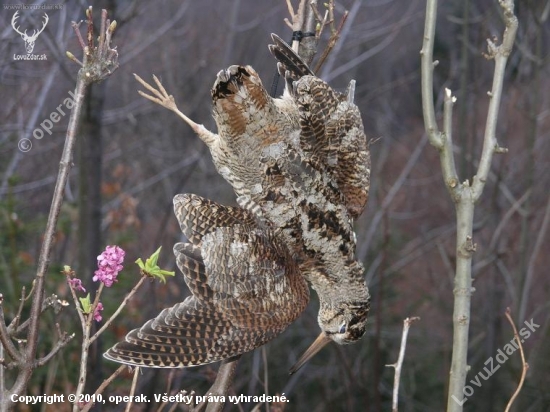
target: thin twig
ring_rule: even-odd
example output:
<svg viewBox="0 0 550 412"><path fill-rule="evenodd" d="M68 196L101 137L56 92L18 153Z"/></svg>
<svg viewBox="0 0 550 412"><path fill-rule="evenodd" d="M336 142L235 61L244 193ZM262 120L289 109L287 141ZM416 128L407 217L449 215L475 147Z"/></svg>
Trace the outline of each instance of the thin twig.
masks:
<svg viewBox="0 0 550 412"><path fill-rule="evenodd" d="M20 322L24 306L24 304L28 297L32 296L33 290L35 288L31 288L31 293L27 296L25 295L26 289L24 285L21 290L20 304L19 305L17 313L8 327L8 331L17 330Z"/></svg>
<svg viewBox="0 0 550 412"><path fill-rule="evenodd" d="M420 320L420 317L412 317L404 319L404 323L398 359L396 363L392 364L384 365L387 367L393 367L395 370L393 390L392 403L392 412L398 412L398 398L400 379L401 372L404 359L407 340L408 333L411 325L414 321Z"/></svg>
<svg viewBox="0 0 550 412"><path fill-rule="evenodd" d="M50 351L47 355L37 360L36 366L42 366L51 360L63 347L67 345L68 342L74 338L75 333L70 335L65 332L62 332L58 323L56 323L56 327L58 334L59 338L54 347Z"/></svg>
<svg viewBox="0 0 550 412"><path fill-rule="evenodd" d="M314 70L315 73L318 73L322 67L331 52L335 46L339 38L348 16L349 12L346 10L343 15L339 25L337 29L332 31L332 33L327 45L320 57L318 61Z"/></svg>
<svg viewBox="0 0 550 412"><path fill-rule="evenodd" d="M488 47L488 51L485 56L489 59L494 59L495 63L492 88L488 94L490 99L489 104L484 136L482 152L478 167L476 174L473 178L472 188L473 200L477 201L481 195L488 176L493 154L498 153L506 153L508 150L499 146L496 137L496 129L498 117L498 113L501 100L506 64L514 44L518 25L518 20L514 14L514 0L498 0L503 11L505 27L502 43L497 47L492 40L487 39Z"/></svg>
<svg viewBox="0 0 550 412"><path fill-rule="evenodd" d="M69 282L67 282L75 305L78 316L81 323L81 327L84 329L86 322L86 320L83 313L82 314L81 306L80 302L73 287L71 286Z"/></svg>
<svg viewBox="0 0 550 412"><path fill-rule="evenodd" d="M99 302L105 284L101 283L95 297L94 301L91 305L89 314L88 312L85 317L81 309L80 304L77 303L77 309L81 320L83 333L81 349L80 370L77 388L75 394L77 400L80 396L83 393L86 381L88 369L87 366L89 351L91 344L91 340L90 336L92 324L94 319L94 314ZM78 405L76 402L73 407L73 412L78 412ZM73 300L77 298L72 287ZM93 335L97 338L98 334Z"/></svg>
<svg viewBox="0 0 550 412"><path fill-rule="evenodd" d="M510 314L511 312L509 306L505 313L506 317L511 325L514 333L514 337L518 344L520 352L522 363L522 372L521 376L520 381L516 390L509 401L505 410L505 412L509 412L512 405L522 388L529 366L526 361L524 352L521 340L518 334L516 326Z"/></svg>
<svg viewBox="0 0 550 412"><path fill-rule="evenodd" d="M87 373L87 363L89 351L89 336L95 308L93 306L90 312L84 318L85 320L82 326L83 332L80 363L79 376L77 387L75 394L75 399L79 399L80 395L83 393L86 381ZM73 406L73 412L78 412L79 410L78 404L76 401ZM80 306L77 311L81 312Z"/></svg>
<svg viewBox="0 0 550 412"><path fill-rule="evenodd" d="M320 37L321 34L325 25L326 25L328 17L328 10L325 11L325 15L323 16L322 17L317 7L317 0L313 0L315 1L311 1L310 6L314 16L317 21L319 25L318 29L316 29L316 37Z"/></svg>
<svg viewBox="0 0 550 412"><path fill-rule="evenodd" d="M22 332L28 328L30 324L30 318L18 325L16 329L12 329L12 326L14 326L13 320L8 328L8 331L12 337ZM54 294L49 297L45 299L43 299L42 306L40 313L42 314L44 312L49 308L56 305L57 301L57 296ZM27 295L27 298L31 295Z"/></svg>
<svg viewBox="0 0 550 412"><path fill-rule="evenodd" d="M456 169L453 152L453 124L452 120L454 103L456 102L456 97L452 95L452 91L446 87L444 97L444 113L443 126L444 134L442 137L444 140L444 147L440 154L444 157L441 162L442 167L444 168L443 172L445 177L445 182L452 197L456 196L455 188L459 185L459 180Z"/></svg>
<svg viewBox="0 0 550 412"><path fill-rule="evenodd" d="M132 289L124 299L117 309L111 316L103 325L89 340L89 346L98 338L100 334L104 332L117 317L133 295L136 293L146 279L146 276L142 276L136 285Z"/></svg>
<svg viewBox="0 0 550 412"><path fill-rule="evenodd" d="M126 365L122 365L117 369L106 379L101 384L94 393L94 395L97 395L103 393L104 389L125 369L129 367ZM81 409L80 408L80 412L88 412L94 404L91 402L87 404Z"/></svg>
<svg viewBox="0 0 550 412"><path fill-rule="evenodd" d="M127 404L125 410L125 412L129 412L131 410L133 395L134 395L137 384L138 377L140 372L140 367L135 367L134 374L131 387L130 390L129 396L130 400Z"/></svg>
<svg viewBox="0 0 550 412"><path fill-rule="evenodd" d="M440 153L440 161L442 169L444 182L452 198L456 201L458 196L460 196L460 186L453 155L452 142L450 137L440 132L436 120L433 97L433 71L438 62L433 60L433 50L435 38L435 32L437 12L437 0L428 0L426 8L426 14L423 47L420 53L421 57L421 76L422 98L423 113L425 126L430 142ZM450 113L454 99L450 91L445 93L446 109L447 114L451 114Z"/></svg>
<svg viewBox="0 0 550 412"><path fill-rule="evenodd" d="M0 344L6 349L7 355L13 359L17 363L21 362L22 356L11 340L10 335L6 326L3 308L3 303L4 299L3 294L0 293Z"/></svg>

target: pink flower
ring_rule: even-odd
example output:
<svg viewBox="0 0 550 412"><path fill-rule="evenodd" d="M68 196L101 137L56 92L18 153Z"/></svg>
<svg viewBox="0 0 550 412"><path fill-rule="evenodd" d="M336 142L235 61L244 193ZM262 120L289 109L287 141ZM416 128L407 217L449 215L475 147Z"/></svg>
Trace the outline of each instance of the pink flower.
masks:
<svg viewBox="0 0 550 412"><path fill-rule="evenodd" d="M107 246L104 252L97 257L98 263L98 269L94 273L93 281L100 281L105 284L106 287L111 287L117 280L118 273L124 268L122 264L124 260L125 252L123 249L117 246Z"/></svg>
<svg viewBox="0 0 550 412"><path fill-rule="evenodd" d="M83 287L82 282L80 279L76 278L69 278L67 279L70 286L77 291L81 291L85 293L86 291L87 290Z"/></svg>
<svg viewBox="0 0 550 412"><path fill-rule="evenodd" d="M93 316L95 321L100 322L102 319L102 317L100 313L104 309L102 304L103 303L99 302L98 303L94 310L94 314Z"/></svg>

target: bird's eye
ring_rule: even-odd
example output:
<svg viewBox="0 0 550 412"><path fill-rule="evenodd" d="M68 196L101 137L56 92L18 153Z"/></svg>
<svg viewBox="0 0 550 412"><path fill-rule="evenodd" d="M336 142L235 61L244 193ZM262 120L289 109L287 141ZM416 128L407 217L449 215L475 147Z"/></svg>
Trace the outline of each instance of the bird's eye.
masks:
<svg viewBox="0 0 550 412"><path fill-rule="evenodd" d="M344 322L340 325L339 332L337 333L342 334L346 332L346 323Z"/></svg>

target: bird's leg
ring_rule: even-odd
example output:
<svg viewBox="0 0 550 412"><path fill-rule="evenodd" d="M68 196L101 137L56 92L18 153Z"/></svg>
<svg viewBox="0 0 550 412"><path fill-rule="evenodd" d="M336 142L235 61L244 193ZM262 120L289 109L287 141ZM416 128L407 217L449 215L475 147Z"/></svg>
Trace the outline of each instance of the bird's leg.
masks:
<svg viewBox="0 0 550 412"><path fill-rule="evenodd" d="M141 91L137 91L141 96L172 111L185 121L201 139L209 146L217 139L217 135L211 132L202 125L196 123L179 110L173 96L168 94L168 93L158 78L153 74L153 78L156 84L157 88L152 86L136 74L134 74L135 78L143 87L153 95L151 95Z"/></svg>

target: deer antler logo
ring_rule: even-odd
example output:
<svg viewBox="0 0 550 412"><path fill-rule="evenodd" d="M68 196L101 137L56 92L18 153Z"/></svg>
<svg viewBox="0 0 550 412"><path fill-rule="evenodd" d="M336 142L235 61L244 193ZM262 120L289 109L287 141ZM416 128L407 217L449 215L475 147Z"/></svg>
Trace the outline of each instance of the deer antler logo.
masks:
<svg viewBox="0 0 550 412"><path fill-rule="evenodd" d="M33 34L30 36L26 34L27 30L23 32L19 31L19 26L16 27L16 21L19 16L18 15L19 11L16 11L12 19L11 23L13 28L17 33L21 35L25 43L25 47L28 54L32 53L34 48L36 39L46 26L49 20L48 14L44 13L44 21L41 30L33 30Z"/></svg>

